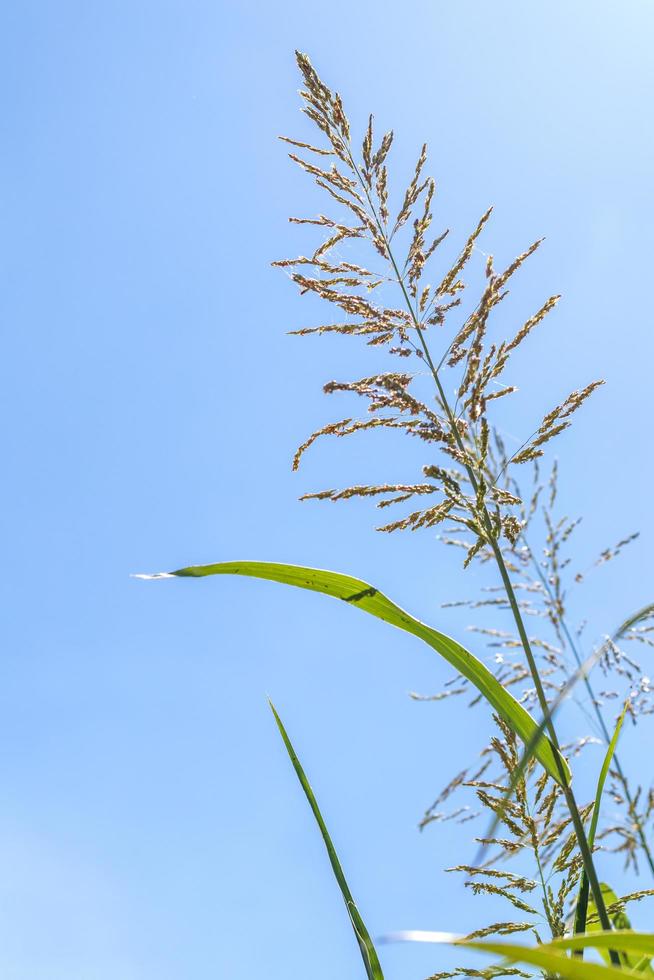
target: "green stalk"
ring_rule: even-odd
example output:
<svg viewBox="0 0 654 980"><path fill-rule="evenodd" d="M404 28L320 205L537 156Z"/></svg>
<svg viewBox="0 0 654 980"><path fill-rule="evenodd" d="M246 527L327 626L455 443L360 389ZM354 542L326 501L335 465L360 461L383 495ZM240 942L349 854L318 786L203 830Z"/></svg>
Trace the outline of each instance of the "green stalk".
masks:
<svg viewBox="0 0 654 980"><path fill-rule="evenodd" d="M283 724L272 702L268 701L288 754L322 836L333 872L347 909L364 964L368 980L385 980L375 947L351 893L338 857L316 799L306 775Z"/></svg>
<svg viewBox="0 0 654 980"><path fill-rule="evenodd" d="M348 147L349 159L367 199L403 295L424 355L437 389L440 401L460 451L465 455L465 449L454 417L437 370L429 352L421 325L417 317L391 249L388 238L370 196L367 186ZM482 517L487 537L493 551L525 654L544 718L548 716L548 705L536 663L516 597L501 550L495 538L487 508L484 503ZM557 765L560 772L562 789L575 831L582 860L589 882L602 927L606 931L611 930L611 923L607 913L592 856L574 794L565 774L560 760L557 755ZM547 730L554 747L560 751L560 744L551 718L548 718ZM473 469L466 463L466 469L473 493L477 492L477 480ZM615 964L619 966L619 959L616 955ZM613 963L614 954L612 950L611 957Z"/></svg>

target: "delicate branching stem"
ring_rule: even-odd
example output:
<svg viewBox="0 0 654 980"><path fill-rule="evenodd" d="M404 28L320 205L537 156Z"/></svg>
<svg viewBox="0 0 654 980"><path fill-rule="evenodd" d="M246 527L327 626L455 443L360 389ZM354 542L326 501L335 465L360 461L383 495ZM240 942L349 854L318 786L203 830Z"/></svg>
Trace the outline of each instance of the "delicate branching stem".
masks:
<svg viewBox="0 0 654 980"><path fill-rule="evenodd" d="M420 321L417 316L390 246L389 240L352 153L347 147L349 160L367 200L401 290L419 340L421 348L437 389L440 404L446 416L453 436L461 453L466 456L465 449L456 419L450 406L437 369L431 357ZM582 860L595 902L602 928L609 931L612 927L607 912L579 809L559 756L560 746L551 717L547 725L548 734L556 750L562 789L574 828ZM487 540L493 552L528 664L543 715L548 717L548 704L512 583L485 504L481 508L481 515ZM477 494L478 484L476 475L472 467L466 462L465 467L473 493ZM611 960L619 967L619 958L611 951Z"/></svg>
<svg viewBox="0 0 654 980"><path fill-rule="evenodd" d="M613 758L613 763L620 779L629 807L629 813L632 818L644 853L652 874L654 877L654 859L648 844L642 823L636 811L635 803L629 789L627 780L616 753ZM597 721L606 744L610 745L611 737L587 672L582 672L582 678L591 702ZM523 533L522 537L535 570L550 599L555 600L551 587L526 538ZM579 668L582 668L582 659L564 616L559 619L562 632Z"/></svg>
<svg viewBox="0 0 654 980"><path fill-rule="evenodd" d="M606 909L588 841L573 791L568 782L562 779L562 788L572 821L586 874L595 902L602 928L607 931L611 929L611 923ZM503 583L513 614L523 648L533 677L540 706L544 713L548 714L548 707L542 684L514 591L499 544L493 537L492 546ZM550 715L547 727L548 733L555 747L560 750L558 738ZM619 957L611 950L611 960L614 965L620 965Z"/></svg>

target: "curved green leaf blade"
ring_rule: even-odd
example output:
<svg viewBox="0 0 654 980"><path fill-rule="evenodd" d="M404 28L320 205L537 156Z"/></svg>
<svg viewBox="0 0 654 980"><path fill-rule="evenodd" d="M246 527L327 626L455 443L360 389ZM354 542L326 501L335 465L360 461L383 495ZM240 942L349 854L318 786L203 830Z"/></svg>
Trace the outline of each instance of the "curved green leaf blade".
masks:
<svg viewBox="0 0 654 980"><path fill-rule="evenodd" d="M576 958L569 958L563 950L559 951L549 946L525 947L515 944L496 942L463 942L458 944L498 955L511 962L526 963L540 968L549 974L558 975L566 980L624 980L624 971L619 968L592 963Z"/></svg>
<svg viewBox="0 0 654 980"><path fill-rule="evenodd" d="M604 786L613 758L629 702L627 701L617 722L614 733L608 746L600 772L588 836L588 845L592 852L597 828ZM585 869L582 874L577 903L574 928L575 933L585 934L587 920L589 896L589 884ZM578 955L583 956L583 948Z"/></svg>
<svg viewBox="0 0 654 980"><path fill-rule="evenodd" d="M611 741L607 749L601 770L598 782L588 837L588 842L591 849L594 844L595 837L604 787L617 745L629 702L630 701L626 701L621 714L618 719Z"/></svg>
<svg viewBox="0 0 654 980"><path fill-rule="evenodd" d="M137 576L141 578L199 577L223 574L240 575L270 580L329 595L344 601L423 640L437 652L474 685L494 709L527 745L537 731L537 725L530 715L496 679L486 666L455 640L421 622L399 607L376 588L362 580L340 573L287 564L251 561L234 561L182 568L174 572ZM561 784L561 770L568 782L572 777L566 761L545 736L539 738L536 757L552 777Z"/></svg>
<svg viewBox="0 0 654 980"><path fill-rule="evenodd" d="M539 945L535 947L492 940L470 940L447 933L427 931L406 931L388 936L389 941L400 941L441 943L475 949L485 953L491 953L502 957L504 961L529 964L538 967L550 976L559 976L565 980L619 980L625 976L624 971L614 967L587 962L577 958L568 958L565 941L554 941L550 944ZM612 936L615 942L615 933L606 933L606 936ZM579 935L578 940L588 939Z"/></svg>
<svg viewBox="0 0 654 980"><path fill-rule="evenodd" d="M615 946L618 940L621 949L628 953L638 954L637 958L644 956L654 956L654 934L636 932L629 930L622 930L617 938L615 931L604 931L590 932L553 940L547 946L569 950L591 948L598 950L606 950Z"/></svg>
<svg viewBox="0 0 654 980"><path fill-rule="evenodd" d="M339 885L359 947L366 971L369 980L384 980L382 971L374 945L358 910L348 886L341 865L309 782L274 705L269 702L273 715L296 773L320 830L335 877Z"/></svg>

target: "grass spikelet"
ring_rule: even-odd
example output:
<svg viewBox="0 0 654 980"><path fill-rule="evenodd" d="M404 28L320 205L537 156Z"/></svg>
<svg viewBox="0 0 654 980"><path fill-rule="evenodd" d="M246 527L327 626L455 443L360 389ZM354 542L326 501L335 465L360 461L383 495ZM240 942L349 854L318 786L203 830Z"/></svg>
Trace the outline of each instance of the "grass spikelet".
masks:
<svg viewBox="0 0 654 980"><path fill-rule="evenodd" d="M403 203L395 223L391 236L392 238L402 225L406 223L411 213L411 210L427 183L420 185L419 182L422 170L427 158L427 145L423 144L422 150L418 159L413 177L405 193Z"/></svg>
<svg viewBox="0 0 654 980"><path fill-rule="evenodd" d="M458 277L470 258L476 241L490 217L493 210L491 206L481 217L475 230L469 237L464 247L457 260L445 276L437 290L438 295L452 294L457 288L461 288L458 282Z"/></svg>
<svg viewBox="0 0 654 980"><path fill-rule="evenodd" d="M506 935L533 930L533 923L498 922L490 925L470 933L463 938L467 941L482 938L492 935Z"/></svg>
<svg viewBox="0 0 654 980"><path fill-rule="evenodd" d="M546 302L535 315L528 319L512 341L507 344L504 349L504 353L506 354L518 347L536 325L537 326L544 318L556 305L561 297L558 294L549 298Z"/></svg>

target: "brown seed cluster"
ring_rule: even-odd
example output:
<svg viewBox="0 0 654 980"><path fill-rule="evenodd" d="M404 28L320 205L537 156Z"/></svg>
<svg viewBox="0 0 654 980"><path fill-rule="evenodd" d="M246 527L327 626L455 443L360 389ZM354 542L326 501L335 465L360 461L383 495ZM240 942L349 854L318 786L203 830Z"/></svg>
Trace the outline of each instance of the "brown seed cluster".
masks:
<svg viewBox="0 0 654 980"><path fill-rule="evenodd" d="M374 487L361 486L303 494L302 499L342 500L365 496L378 498L378 507L405 503L416 497L437 492L441 499L423 509L382 524L380 531L415 530L444 524L458 527L472 538L467 545L466 564L478 555L483 557L501 537L513 545L520 537L522 501L489 466L489 405L516 392L516 385L503 383L511 355L556 305L559 296L552 296L507 340L490 340L491 314L506 297L511 279L542 243L538 239L502 271L495 272L492 257L487 258L485 284L478 302L448 336L442 331L460 308L465 287L464 275L493 210L487 209L452 264L434 277L437 285L424 281L448 232L431 233L436 184L425 172L428 146L422 145L411 179L401 196L395 220L391 219L388 161L394 138L392 130L377 138L372 114L357 152L341 98L321 80L306 54L296 53L304 85L300 93L304 113L318 129L320 144L282 137L292 148L289 156L328 197L336 213L289 219L295 224L324 230L324 237L310 254L274 263L286 269L302 295L314 295L339 311L336 320L293 330L298 335L335 333L365 339L367 344L420 365L417 373L391 371L350 382L329 382L324 391L362 396L374 418L349 417L326 424L307 438L292 460L296 470L305 451L321 436L348 436L375 428L393 429L421 439L449 458L445 462L434 459L425 465L420 481L393 480ZM570 425L570 417L600 382L572 394L546 417L532 437L505 462L505 468L538 458L547 442ZM437 360L429 348L436 326L440 349ZM417 390L425 387L425 367L435 391L426 396ZM445 384L456 391L456 404L448 404ZM454 381L441 382L443 372L454 372Z"/></svg>
<svg viewBox="0 0 654 980"><path fill-rule="evenodd" d="M509 795L508 788L519 761L519 747L514 733L499 719L495 718L498 730L483 754L488 761L480 775L468 779L463 773L448 787L447 794L465 788L473 791L483 810L492 816L502 835L478 839L484 846L496 850L495 858L483 864L459 865L448 870L466 875L465 886L476 895L495 895L501 897L515 909L529 917L528 921L495 923L476 931L474 935L498 935L539 928L539 919L544 917L553 936L564 935L567 901L581 877L581 862L575 846L576 840L567 811L561 808L561 788L544 773L539 776L533 759ZM545 877L535 880L496 864L517 857L530 851ZM582 818L587 818L593 805L582 808Z"/></svg>

